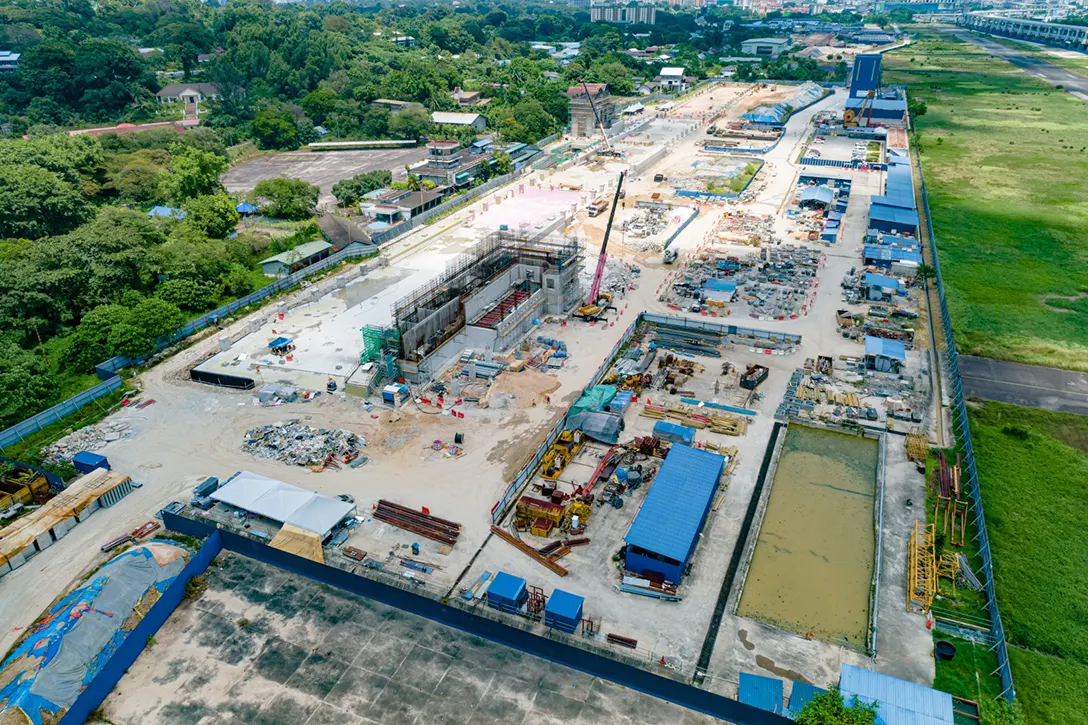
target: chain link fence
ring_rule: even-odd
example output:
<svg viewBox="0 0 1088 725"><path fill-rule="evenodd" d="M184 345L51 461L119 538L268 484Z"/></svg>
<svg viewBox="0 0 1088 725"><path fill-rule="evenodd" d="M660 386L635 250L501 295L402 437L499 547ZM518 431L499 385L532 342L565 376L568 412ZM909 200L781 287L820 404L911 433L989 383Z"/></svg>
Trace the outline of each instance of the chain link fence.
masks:
<svg viewBox="0 0 1088 725"><path fill-rule="evenodd" d="M951 404L953 429L959 449L963 456L963 472L972 505L973 518L982 566L982 577L986 599L986 608L990 618L991 650L995 652L998 664L997 674L1001 682L1001 696L1011 701L1016 696L1008 656L1007 641L999 611L993 577L992 553L988 535L962 381L958 369L958 354L943 283L924 175L920 161L916 165L921 193L921 203L925 213L925 230L933 266L933 276L943 330L944 351L937 340L932 341L938 351L939 363L943 363L950 387L949 396Z"/></svg>

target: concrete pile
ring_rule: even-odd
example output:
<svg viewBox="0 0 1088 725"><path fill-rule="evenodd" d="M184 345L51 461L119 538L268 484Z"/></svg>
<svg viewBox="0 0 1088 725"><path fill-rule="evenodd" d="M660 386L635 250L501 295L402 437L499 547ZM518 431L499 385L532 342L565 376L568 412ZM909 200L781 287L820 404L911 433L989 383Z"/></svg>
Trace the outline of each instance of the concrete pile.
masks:
<svg viewBox="0 0 1088 725"><path fill-rule="evenodd" d="M332 463L350 463L358 457L361 448L367 444L364 438L346 430L317 428L305 425L296 419L277 423L248 430L241 449L256 457L276 460L290 465L307 466L321 466Z"/></svg>
<svg viewBox="0 0 1088 725"><path fill-rule="evenodd" d="M606 264L601 286L601 292L610 292L621 296L634 286L635 276L632 266L614 257L609 257ZM595 264L584 267L582 285L584 290L589 290L592 283L592 279L596 268Z"/></svg>
<svg viewBox="0 0 1088 725"><path fill-rule="evenodd" d="M77 430L54 443L41 449L41 454L46 463L58 463L70 461L75 454L81 451L93 451L101 449L111 442L130 437L132 433L129 429L128 423L117 421L104 421L104 422Z"/></svg>
<svg viewBox="0 0 1088 725"><path fill-rule="evenodd" d="M726 242L756 245L769 241L772 237L773 225L773 218L769 215L752 215L742 212L723 215L712 234L712 240Z"/></svg>

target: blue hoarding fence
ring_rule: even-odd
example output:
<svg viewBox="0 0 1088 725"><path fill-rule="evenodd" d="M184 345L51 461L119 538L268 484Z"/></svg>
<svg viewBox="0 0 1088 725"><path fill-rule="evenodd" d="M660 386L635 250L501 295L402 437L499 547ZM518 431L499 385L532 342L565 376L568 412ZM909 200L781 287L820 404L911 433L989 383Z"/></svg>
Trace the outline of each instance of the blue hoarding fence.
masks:
<svg viewBox="0 0 1088 725"><path fill-rule="evenodd" d="M788 725L788 719L658 674L621 659L622 652L608 656L570 643L570 636L553 630L544 635L519 627L522 620L496 614L503 619L491 619L486 609L480 614L459 607L457 598L445 601L425 596L413 590L401 588L347 571L297 556L227 530L218 530L203 522L164 512L164 522L169 529L194 537L220 537L222 548L277 568L390 606L491 641L624 686L720 719L745 725ZM140 649L147 642L142 638ZM128 641L141 639L130 636Z"/></svg>
<svg viewBox="0 0 1088 725"><path fill-rule="evenodd" d="M822 167L844 168L854 170L887 171L887 164L881 163L873 163L854 160L826 159L814 157L801 157L798 162L803 165Z"/></svg>
<svg viewBox="0 0 1088 725"><path fill-rule="evenodd" d="M982 576L987 610L990 620L991 649L995 652L998 663L997 674L1001 680L1002 696L1010 700L1016 697L1008 655L1007 641L998 607L993 575L992 553L986 523L962 381L958 368L958 352L945 292L923 170L920 161L917 165L922 207L925 211L925 220L929 246L934 266L934 276L946 346L944 360L951 388L950 394L954 432L962 457L964 476L972 504L972 513L982 566Z"/></svg>
<svg viewBox="0 0 1088 725"><path fill-rule="evenodd" d="M205 572L213 559L223 550L222 539L218 531L209 528L201 538L205 538L203 545L192 556L181 572L159 597L144 616L127 635L112 657L102 666L95 677L88 683L72 705L58 721L58 725L82 725L94 710L98 708L147 646L149 639L160 629L184 598L189 580Z"/></svg>
<svg viewBox="0 0 1088 725"><path fill-rule="evenodd" d="M56 423L87 405L120 389L124 383L115 373L112 378L104 381L89 389L81 392L54 406L16 424L0 433L0 450L18 442L52 424Z"/></svg>

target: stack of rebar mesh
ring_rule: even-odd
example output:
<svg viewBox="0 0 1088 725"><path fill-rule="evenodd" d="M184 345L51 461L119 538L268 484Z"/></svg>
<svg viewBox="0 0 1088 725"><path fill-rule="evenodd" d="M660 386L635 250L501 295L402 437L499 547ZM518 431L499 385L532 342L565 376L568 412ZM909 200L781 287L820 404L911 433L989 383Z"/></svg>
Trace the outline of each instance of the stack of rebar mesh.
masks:
<svg viewBox="0 0 1088 725"><path fill-rule="evenodd" d="M386 500L380 500L373 514L374 518L419 535L450 546L455 545L460 533L461 524L432 516L426 511L417 511Z"/></svg>

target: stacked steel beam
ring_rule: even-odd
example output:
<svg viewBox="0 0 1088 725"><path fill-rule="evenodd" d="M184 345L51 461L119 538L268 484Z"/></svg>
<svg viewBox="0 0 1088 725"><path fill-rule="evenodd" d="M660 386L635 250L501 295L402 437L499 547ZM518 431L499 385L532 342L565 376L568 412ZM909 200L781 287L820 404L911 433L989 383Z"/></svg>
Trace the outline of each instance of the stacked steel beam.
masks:
<svg viewBox="0 0 1088 725"><path fill-rule="evenodd" d="M432 540L451 546L455 545L460 532L461 524L433 516L427 513L408 508L385 500L380 500L374 512L374 517L382 521Z"/></svg>

